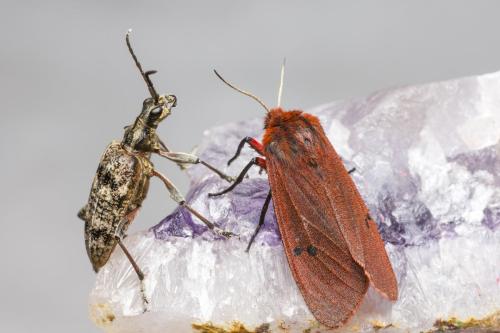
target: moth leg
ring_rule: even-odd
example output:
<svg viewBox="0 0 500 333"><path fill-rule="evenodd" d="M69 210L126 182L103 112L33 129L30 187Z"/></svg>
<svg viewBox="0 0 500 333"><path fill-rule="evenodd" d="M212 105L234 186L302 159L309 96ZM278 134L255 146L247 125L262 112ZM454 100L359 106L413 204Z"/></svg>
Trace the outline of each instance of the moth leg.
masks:
<svg viewBox="0 0 500 333"><path fill-rule="evenodd" d="M269 206L272 195L270 190L268 193L261 211L259 222L250 240L246 249L246 252L249 252L251 246L260 230L260 229L264 223L266 214Z"/></svg>
<svg viewBox="0 0 500 333"><path fill-rule="evenodd" d="M193 208L187 204L185 199L179 191L171 181L165 176L156 170L153 170L153 175L161 179L164 184L169 192L171 198L181 206L185 208L199 219L212 231L218 235L228 238L235 235L231 232L221 229L214 224Z"/></svg>
<svg viewBox="0 0 500 333"><path fill-rule="evenodd" d="M356 168L354 167L352 167L352 168L348 170L348 174L350 174L354 172L355 170L356 172ZM341 156L340 158L341 160L344 164L345 166L345 161Z"/></svg>
<svg viewBox="0 0 500 333"><path fill-rule="evenodd" d="M208 193L209 197L212 197L221 195L226 193L232 190L239 184L242 182L246 174L253 165L257 165L264 169L266 169L266 160L263 158L259 157L255 157L246 165L234 183L223 191L216 193Z"/></svg>
<svg viewBox="0 0 500 333"><path fill-rule="evenodd" d="M235 154L227 163L228 166L239 156L243 147L245 143L248 143L250 146L252 148L258 153L261 155L264 155L263 146L259 141L254 138L250 137L245 137L245 138L241 140L238 146L237 151Z"/></svg>
<svg viewBox="0 0 500 333"><path fill-rule="evenodd" d="M160 150L156 152L161 156L175 162L180 165L185 164L201 164L205 166L217 174L218 176L229 182L235 181L233 177L227 175L213 166L206 162L200 159L195 155L186 153L165 151Z"/></svg>
<svg viewBox="0 0 500 333"><path fill-rule="evenodd" d="M145 294L145 290L144 279L145 275L144 274L124 244L122 240L124 236L123 226L130 220L127 218L123 218L119 223L115 231L114 236L118 244L124 253L131 264L137 275L140 282L141 287L140 287L143 304L145 313L147 310L147 305L149 302Z"/></svg>

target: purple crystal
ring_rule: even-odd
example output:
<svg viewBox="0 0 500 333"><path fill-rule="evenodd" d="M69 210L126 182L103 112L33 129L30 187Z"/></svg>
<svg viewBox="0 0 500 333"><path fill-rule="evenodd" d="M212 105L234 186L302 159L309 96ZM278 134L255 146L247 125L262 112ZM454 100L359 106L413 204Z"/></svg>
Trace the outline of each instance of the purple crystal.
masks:
<svg viewBox="0 0 500 333"><path fill-rule="evenodd" d="M234 220L238 221L245 217L256 228L264 202L269 190L269 183L264 179L247 179L233 191L225 195L225 200L230 201L230 207L224 211L224 214L218 218L216 224L221 227L227 227L230 220ZM166 239L171 236L184 237L193 237L202 236L209 239L214 239L215 235L205 226L199 222L195 223L191 215L183 208L179 207L159 223L151 228L157 239ZM273 207L272 200L266 215L264 224L260 230L259 235L256 239L256 243L261 243L273 246L281 244L281 240ZM206 200L213 200L215 205L221 198L208 198L206 194L213 190L214 186L220 186L221 181L213 176L201 182L197 187L192 187L187 196L187 201L190 202L193 197L206 197ZM228 183L222 183L224 186ZM240 227L236 230L242 230Z"/></svg>

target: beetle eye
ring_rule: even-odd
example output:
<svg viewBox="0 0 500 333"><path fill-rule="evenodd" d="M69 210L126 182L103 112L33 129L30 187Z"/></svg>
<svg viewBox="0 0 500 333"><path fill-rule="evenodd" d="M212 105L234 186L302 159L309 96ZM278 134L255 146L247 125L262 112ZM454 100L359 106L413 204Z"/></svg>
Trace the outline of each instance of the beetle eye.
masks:
<svg viewBox="0 0 500 333"><path fill-rule="evenodd" d="M158 106L154 108L149 113L149 117L152 119L156 119L160 118L161 115L163 111L163 108L160 106Z"/></svg>
<svg viewBox="0 0 500 333"><path fill-rule="evenodd" d="M154 116L158 116L162 113L162 109L164 109L160 106L159 106L155 107L155 108L151 110L150 114Z"/></svg>

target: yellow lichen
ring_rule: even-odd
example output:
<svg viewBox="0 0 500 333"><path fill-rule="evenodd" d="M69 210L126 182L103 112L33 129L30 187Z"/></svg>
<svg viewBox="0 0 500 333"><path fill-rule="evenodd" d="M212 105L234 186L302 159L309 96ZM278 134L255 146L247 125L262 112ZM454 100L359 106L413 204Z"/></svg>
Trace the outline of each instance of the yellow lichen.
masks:
<svg viewBox="0 0 500 333"><path fill-rule="evenodd" d="M393 327L393 324L388 324L378 321L372 321L371 324L372 324L372 328L376 331L383 329L390 328L388 327Z"/></svg>
<svg viewBox="0 0 500 333"><path fill-rule="evenodd" d="M361 330L360 326L356 324L352 326L351 329L353 332L360 332Z"/></svg>
<svg viewBox="0 0 500 333"><path fill-rule="evenodd" d="M473 318L469 318L465 320L461 320L455 317L450 318L445 320L441 319L437 320L434 324L434 328L427 332L443 332L452 330L474 328L484 328L488 329L493 328L500 328L500 311L498 311L484 318L480 319Z"/></svg>
<svg viewBox="0 0 500 333"><path fill-rule="evenodd" d="M97 325L101 326L105 326L111 324L115 319L116 318L111 308L108 304L104 303L98 303L92 305L90 310L90 314L91 318Z"/></svg>
<svg viewBox="0 0 500 333"><path fill-rule="evenodd" d="M288 324L286 324L286 322L282 320L279 323L278 328L283 331L286 332L288 332L290 328Z"/></svg>
<svg viewBox="0 0 500 333"><path fill-rule="evenodd" d="M269 324L263 324L255 328L255 330L251 330L247 329L244 325L238 322L234 322L228 327L216 326L209 322L202 324L192 324L193 330L194 328L197 332L204 333L270 333Z"/></svg>

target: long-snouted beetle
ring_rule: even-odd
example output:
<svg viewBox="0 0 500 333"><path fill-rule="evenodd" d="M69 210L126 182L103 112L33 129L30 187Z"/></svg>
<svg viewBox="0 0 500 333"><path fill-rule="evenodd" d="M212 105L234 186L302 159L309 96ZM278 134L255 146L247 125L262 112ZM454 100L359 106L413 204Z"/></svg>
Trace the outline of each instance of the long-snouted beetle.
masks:
<svg viewBox="0 0 500 333"><path fill-rule="evenodd" d="M241 182L252 165L257 165L268 172L270 189L261 212L259 223L247 246L247 252L264 221L265 214L272 199L285 251L292 274L309 308L318 321L329 327L338 327L345 323L357 310L367 291L370 283L389 300L396 300L398 296L397 281L376 224L341 159L328 139L317 117L299 110L286 111L279 107L280 103L284 69L283 65L277 108L270 109L259 99L227 82L216 72L220 79L234 89L257 100L267 111L264 124L263 144L249 137L242 140L235 155L228 163L237 158L244 144L248 143L257 153L265 157L256 157L250 161L232 185L223 191L210 195L215 196L228 192Z"/></svg>
<svg viewBox="0 0 500 333"><path fill-rule="evenodd" d="M133 220L147 195L150 178L155 175L165 184L171 198L201 220L207 227L221 236L228 237L233 235L229 232L223 231L186 203L185 199L170 180L155 169L150 159L152 153L157 154L181 165L202 163L228 182L231 178L194 155L185 153L171 152L160 139L156 133L157 125L171 113L171 109L176 106L177 98L173 95L158 95L149 76L156 71L150 71L144 72L131 47L129 37L130 29L126 35L126 43L134 61L147 85L151 97L144 100L142 110L140 114L132 125L126 127L122 142L114 141L107 147L102 156L91 187L88 203L79 211L78 216L85 221L85 243L88 256L96 273L106 263L117 244L121 247L134 269L141 283L141 292L145 307L147 303L143 285L144 275L122 241L128 227Z"/></svg>

